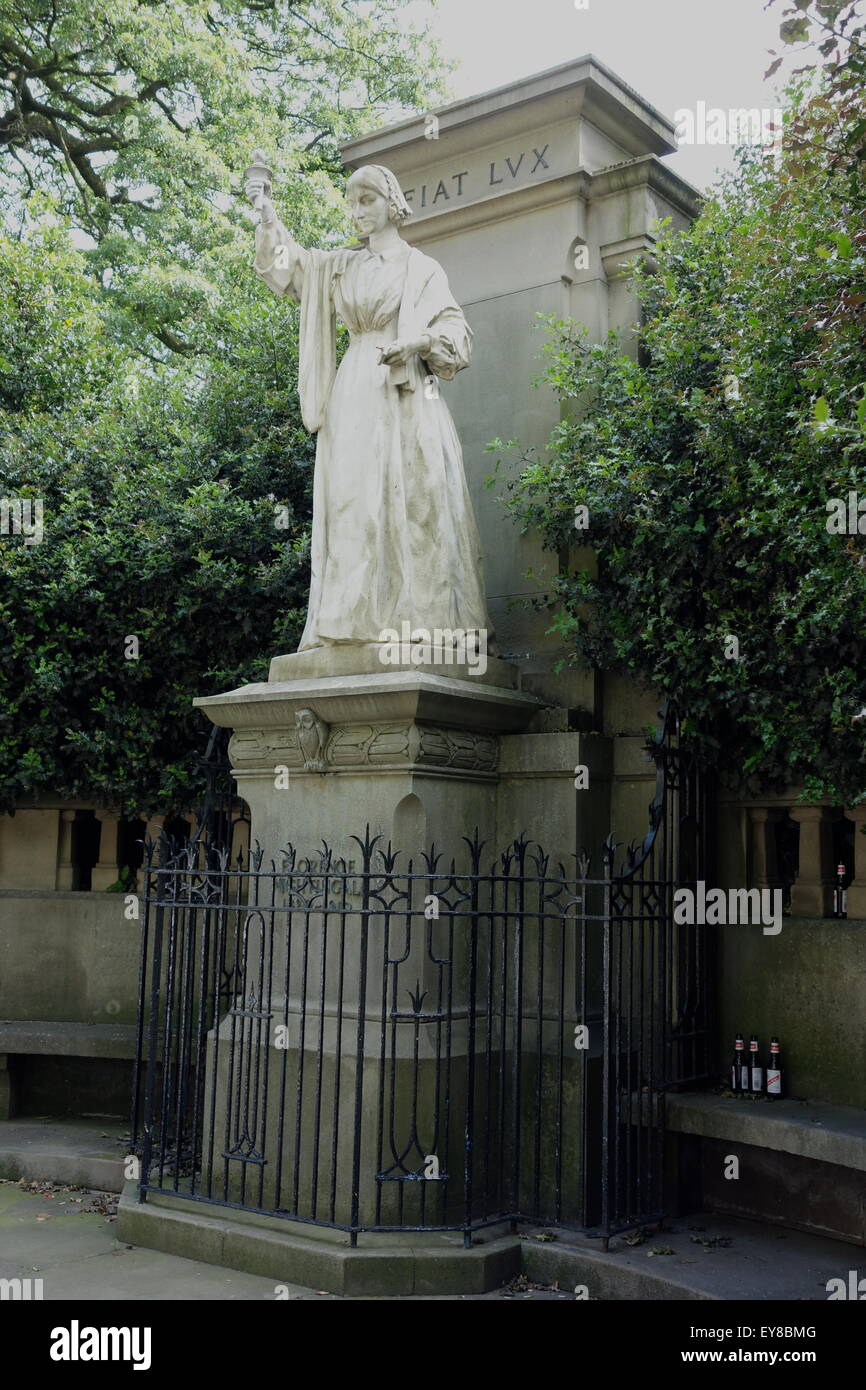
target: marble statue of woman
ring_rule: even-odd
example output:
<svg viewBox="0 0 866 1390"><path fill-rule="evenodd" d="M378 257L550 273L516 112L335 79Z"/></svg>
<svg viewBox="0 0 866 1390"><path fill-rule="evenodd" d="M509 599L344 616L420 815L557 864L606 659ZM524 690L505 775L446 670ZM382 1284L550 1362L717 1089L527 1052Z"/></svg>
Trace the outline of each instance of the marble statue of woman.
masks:
<svg viewBox="0 0 866 1390"><path fill-rule="evenodd" d="M413 629L484 632L490 649L492 636L485 601L480 541L467 488L459 439L435 378L451 379L470 362L472 333L438 263L403 241L398 228L411 214L394 174L380 165L362 167L348 180L347 197L362 245L355 249L319 250L300 247L277 217L265 181L250 177L245 190L260 212L254 268L274 292L301 301L299 397L305 426L318 435L315 471L309 609L299 651L336 643L378 643L407 621ZM338 369L336 360L336 316L349 329L350 343Z"/></svg>

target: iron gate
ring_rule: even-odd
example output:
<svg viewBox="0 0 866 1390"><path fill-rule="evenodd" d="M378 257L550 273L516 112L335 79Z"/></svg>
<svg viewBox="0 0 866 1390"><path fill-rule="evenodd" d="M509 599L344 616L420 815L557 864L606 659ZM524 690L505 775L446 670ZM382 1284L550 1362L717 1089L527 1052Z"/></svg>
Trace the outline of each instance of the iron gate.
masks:
<svg viewBox="0 0 866 1390"><path fill-rule="evenodd" d="M413 863L366 831L347 858L325 847L311 858L288 846L279 863L265 862L257 849L232 856L226 844L201 836L186 846L145 846L140 1015L132 1136L143 1159L139 1195L169 1191L202 1203L242 1208L350 1232L409 1230L472 1230L520 1220L611 1234L663 1215L664 1100L668 1089L709 1075L708 928L673 924L673 891L706 874L706 791L669 708L653 744L657 784L647 836L620 860L611 837L594 861L580 852L569 872L524 837L494 858L476 836L467 841L463 863L446 863L432 850Z"/></svg>

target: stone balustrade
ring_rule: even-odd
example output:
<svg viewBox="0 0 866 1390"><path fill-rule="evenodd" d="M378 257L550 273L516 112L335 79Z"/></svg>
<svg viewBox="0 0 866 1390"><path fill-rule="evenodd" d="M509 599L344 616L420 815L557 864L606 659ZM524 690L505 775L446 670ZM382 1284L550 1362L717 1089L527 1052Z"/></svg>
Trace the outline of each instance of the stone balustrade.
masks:
<svg viewBox="0 0 866 1390"><path fill-rule="evenodd" d="M0 816L0 890L25 891L48 893L88 890L102 893L118 880L120 868L131 860L130 842L137 838L158 837L166 823L166 816L155 814L141 821L140 835L125 826L119 808L98 808L82 802L53 802L35 807L22 807L12 816ZM184 823L190 836L194 832L195 818L191 815L181 820L175 818L169 823L173 834L182 833ZM246 846L248 835L245 823L237 826L235 851ZM243 803L238 803L235 814L240 815Z"/></svg>
<svg viewBox="0 0 866 1390"><path fill-rule="evenodd" d="M866 833L866 806L846 808L823 802L803 803L796 788L791 788L776 796L741 800L722 796L719 807L719 884L724 887L781 888L790 893L790 916L812 919L832 916L838 863L844 861L848 864L848 917L866 919ZM787 829L787 842L797 848L787 861L781 850ZM853 833L853 855L849 844Z"/></svg>

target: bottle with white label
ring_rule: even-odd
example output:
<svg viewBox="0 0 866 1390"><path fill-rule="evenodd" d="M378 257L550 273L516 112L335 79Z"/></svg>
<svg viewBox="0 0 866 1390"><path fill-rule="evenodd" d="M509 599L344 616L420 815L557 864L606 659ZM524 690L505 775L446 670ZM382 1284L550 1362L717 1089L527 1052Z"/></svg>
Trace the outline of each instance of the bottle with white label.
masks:
<svg viewBox="0 0 866 1390"><path fill-rule="evenodd" d="M770 1059L766 1076L766 1093L768 1097L776 1099L780 1098L782 1094L782 1078L779 1037L772 1037L770 1045Z"/></svg>
<svg viewBox="0 0 866 1390"><path fill-rule="evenodd" d="M750 1041L750 1089L752 1093L762 1094L764 1087L764 1070L760 1062L758 1037L752 1034Z"/></svg>
<svg viewBox="0 0 866 1390"><path fill-rule="evenodd" d="M744 1041L742 1033L738 1033L735 1038L735 1051L731 1068L731 1089L735 1092L741 1088L741 1072L743 1064L744 1054Z"/></svg>
<svg viewBox="0 0 866 1390"><path fill-rule="evenodd" d="M847 872L845 862L840 862L837 866L837 876L834 891L834 917L840 919L847 919L847 893L846 880Z"/></svg>

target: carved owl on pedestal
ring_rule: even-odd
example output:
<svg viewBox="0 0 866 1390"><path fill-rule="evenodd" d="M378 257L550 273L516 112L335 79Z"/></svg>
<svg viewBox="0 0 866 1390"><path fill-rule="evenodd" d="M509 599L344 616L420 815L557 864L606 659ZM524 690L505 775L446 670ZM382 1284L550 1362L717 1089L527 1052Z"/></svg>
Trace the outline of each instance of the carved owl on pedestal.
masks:
<svg viewBox="0 0 866 1390"><path fill-rule="evenodd" d="M296 711L295 720L298 744L304 760L304 771L322 772L326 771L325 752L328 739L329 727L327 723L318 717L312 709L306 708Z"/></svg>

